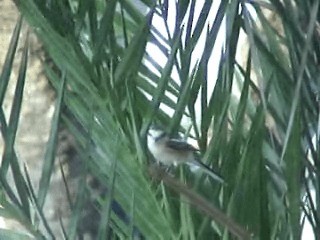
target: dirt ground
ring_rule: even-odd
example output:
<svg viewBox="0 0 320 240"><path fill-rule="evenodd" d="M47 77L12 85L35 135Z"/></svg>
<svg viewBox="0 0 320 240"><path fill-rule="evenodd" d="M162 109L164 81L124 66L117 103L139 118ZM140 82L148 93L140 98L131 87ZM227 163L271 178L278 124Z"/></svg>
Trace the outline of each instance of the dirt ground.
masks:
<svg viewBox="0 0 320 240"><path fill-rule="evenodd" d="M26 163L34 188L37 189L41 174L42 163L45 155L47 139L49 135L51 119L54 111L54 92L50 87L44 74L40 57L41 53L40 45L35 36L31 34L30 49L25 87L24 91L23 102L15 148L19 161ZM66 194L61 178L60 172L57 166L57 171L52 177L51 181L50 194L48 197L44 208L53 230L57 235L61 234L61 229L59 225L59 216L64 221L67 217L69 213L67 204L64 198ZM0 70L2 69L12 34L19 15L18 11L11 0L0 0ZM3 107L8 120L10 113L13 96L20 63L22 48L28 27L24 24L23 30L15 60L12 74L5 98ZM16 223L11 221L2 219L0 222L0 228L16 228ZM3 155L3 140L1 136L0 143L0 154Z"/></svg>

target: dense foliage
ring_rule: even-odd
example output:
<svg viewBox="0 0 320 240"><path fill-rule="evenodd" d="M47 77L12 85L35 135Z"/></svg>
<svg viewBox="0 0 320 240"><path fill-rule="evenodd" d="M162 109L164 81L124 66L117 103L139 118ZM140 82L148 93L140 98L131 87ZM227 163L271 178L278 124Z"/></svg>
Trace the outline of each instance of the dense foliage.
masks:
<svg viewBox="0 0 320 240"><path fill-rule="evenodd" d="M63 121L75 137L84 165L77 196L74 200L70 223L62 228L66 239L76 239L84 201L90 188L86 183L86 175L94 176L107 190L107 194L94 196L101 216L97 221L97 239L106 239L106 235L118 239L136 238L155 239L295 239L299 239L305 222L310 223L316 238L320 240L319 191L319 55L319 0L221 1L159 1L145 0L137 1L25 0L15 1L22 15L38 36L56 67L46 69L48 77L57 91L57 104L38 194L34 192L18 165L14 144L27 61L28 47L26 43L15 99L8 124L0 110L1 131L6 144L1 166L1 186L7 198L2 199L1 215L18 219L36 238L53 238L53 234L42 212L53 166L59 120ZM152 160L146 148L146 131L153 121L160 122L170 132L182 131L197 141L204 162L218 171L227 182L223 185L181 165L172 175L150 167ZM19 34L19 21L7 59L7 63L2 72L0 86L0 99L2 104L8 81L8 73ZM218 65L213 66L211 61L220 30L225 27L225 40ZM10 166L14 174L17 194L7 185L6 174ZM160 64L159 57L145 50L152 43L165 57L165 64ZM166 31L159 31L152 23L154 18L163 19ZM249 43L246 51L239 42L240 34L245 34ZM215 20L208 23L207 18L217 5ZM208 75L208 70L218 68L216 79ZM194 51L201 42L205 43L200 55ZM174 22L173 29L168 25L170 17ZM201 14L196 18L196 9L201 9ZM242 63L235 57L242 54ZM39 217L34 222L34 213Z"/></svg>

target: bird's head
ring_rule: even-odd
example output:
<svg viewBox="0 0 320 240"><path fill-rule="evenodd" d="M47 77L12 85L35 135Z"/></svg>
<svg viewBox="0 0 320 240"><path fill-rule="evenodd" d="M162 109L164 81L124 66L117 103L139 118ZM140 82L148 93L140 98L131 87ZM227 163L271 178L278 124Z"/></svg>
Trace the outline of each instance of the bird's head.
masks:
<svg viewBox="0 0 320 240"><path fill-rule="evenodd" d="M148 132L148 140L158 141L168 136L165 131L157 127L153 126L151 126Z"/></svg>

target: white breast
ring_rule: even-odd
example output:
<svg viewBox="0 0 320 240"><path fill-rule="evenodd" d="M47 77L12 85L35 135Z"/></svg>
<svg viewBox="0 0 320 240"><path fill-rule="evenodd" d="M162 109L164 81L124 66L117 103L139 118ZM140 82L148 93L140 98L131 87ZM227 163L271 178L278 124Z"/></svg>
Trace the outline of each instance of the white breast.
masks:
<svg viewBox="0 0 320 240"><path fill-rule="evenodd" d="M168 165L174 164L176 165L177 160L175 155L172 155L172 153L168 153L168 150L165 145L163 140L160 140L156 142L152 136L148 136L148 146L149 150L155 159L157 161L163 164Z"/></svg>

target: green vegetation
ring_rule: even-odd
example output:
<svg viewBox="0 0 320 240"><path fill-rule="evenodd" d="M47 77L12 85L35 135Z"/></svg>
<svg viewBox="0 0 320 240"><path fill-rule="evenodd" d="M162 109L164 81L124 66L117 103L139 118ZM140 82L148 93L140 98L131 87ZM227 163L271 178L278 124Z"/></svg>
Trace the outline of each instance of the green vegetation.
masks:
<svg viewBox="0 0 320 240"><path fill-rule="evenodd" d="M0 170L0 180L2 193L0 215L20 222L32 237L39 239L62 239L53 233L45 216L43 206L46 199L54 164L59 123L63 122L75 137L84 167L76 197L70 204L71 211L70 222L61 227L65 239L80 239L79 225L86 197L95 198L100 216L97 220L97 239L138 239L137 231L148 239L299 239L306 219L311 223L316 239L320 239L319 156L320 121L319 88L320 27L319 0L225 1L219 3L217 15L212 25L205 24L209 11L218 1L204 1L200 18L194 19L196 0L177 1L174 31L162 33L150 25L155 14L167 21L169 1L155 1L149 0L133 1L29 0L15 1L19 11L38 36L56 67L46 66L46 73L57 93L56 107L38 191L31 186L28 174L23 172L14 149L15 138L18 125L28 58L28 41L25 45L10 118L6 119L0 107L1 136L6 142ZM161 122L171 133L182 129L181 122L182 116L190 120L191 133L198 143L204 162L220 172L227 184L222 185L182 166L174 171L174 177L151 167L152 161L146 147L146 131L153 121ZM20 19L14 33L0 80L0 102L2 106L7 87L21 27ZM224 23L226 27L226 40L218 66L208 64L218 33ZM85 183L88 175L93 176L107 190L107 194L90 196L90 186ZM147 42L156 45L168 59L165 66L159 66L157 56L149 56L146 52ZM247 35L249 44L248 54L243 54L243 65L234 58L241 49L238 38L242 31ZM192 53L199 42L201 32L205 32L205 48L195 65L191 64ZM7 230L0 233L8 239L30 239L12 231ZM277 29L266 17L266 8L273 13L278 22ZM209 79L207 70L218 67L217 79ZM171 118L160 107L160 103L175 111ZM7 174L12 169L15 186L8 185ZM239 85L241 98L233 97L232 88ZM124 210L125 216L114 212L115 202ZM156 68L159 74L147 67L147 60ZM177 69L178 79L173 80L172 69ZM257 19L253 18L248 8L255 9ZM216 84L213 92L207 92L214 80ZM198 96L201 104L196 108Z"/></svg>

